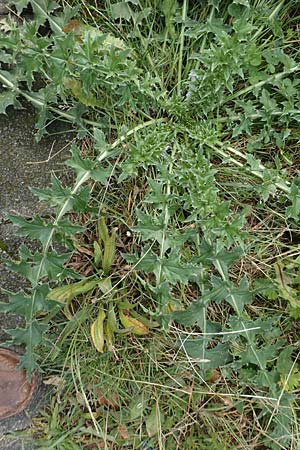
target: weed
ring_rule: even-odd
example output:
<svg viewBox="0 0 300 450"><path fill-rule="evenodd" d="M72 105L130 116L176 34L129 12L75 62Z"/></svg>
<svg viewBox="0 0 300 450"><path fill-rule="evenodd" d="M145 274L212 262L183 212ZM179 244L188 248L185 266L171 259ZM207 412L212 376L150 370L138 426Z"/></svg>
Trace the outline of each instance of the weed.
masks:
<svg viewBox="0 0 300 450"><path fill-rule="evenodd" d="M41 249L32 254L24 245L17 260L10 260L8 267L26 278L31 286L24 292L9 293L9 303L2 304L0 309L24 315L26 327L8 331L13 343L27 345L20 364L29 371L67 364L60 377L67 393L71 388L65 377L73 378L76 400L53 404L52 420L68 413L83 420L64 424L69 431L63 431L58 418L42 443L51 441L52 448L93 448L95 435L105 448L138 447L177 448L296 448L298 432L297 394L299 383L296 325L294 319L298 317L297 280L298 261L292 256L282 264L280 239L274 241L271 228L264 225L269 214L277 228L295 227L299 219L299 181L293 170L299 133L299 55L295 46L296 14L291 3L264 1L208 1L205 6L187 2L153 1L104 2L102 6L83 3L81 8L51 1L15 2L16 15L30 2L35 16L18 27L8 21L0 41L1 59L9 70L1 70L0 79L5 89L1 95L1 113L10 105L19 106L20 96L32 102L39 110L37 138L46 130L47 121L56 116L72 122L82 137L92 140L94 155L85 159L78 144L74 145L68 165L76 175L74 187L66 188L53 176L50 189L34 189L35 194L53 208L54 219L10 217L21 235L40 241ZM70 257L77 253L88 254L89 273L81 273L70 266ZM69 219L88 213L91 220L86 228ZM245 270L247 261L264 275L260 281ZM66 246L66 253L56 252L56 241ZM92 340L99 355L91 348L86 355L86 345ZM126 206L118 199L123 188ZM43 344L51 355L43 359ZM82 243L88 234L88 243L81 253ZM127 226L130 242L121 228ZM274 271L268 262L270 248ZM50 29L41 36L41 25ZM223 432L230 438L220 443ZM36 87L37 78L43 85ZM263 229L261 236L255 227Z"/></svg>

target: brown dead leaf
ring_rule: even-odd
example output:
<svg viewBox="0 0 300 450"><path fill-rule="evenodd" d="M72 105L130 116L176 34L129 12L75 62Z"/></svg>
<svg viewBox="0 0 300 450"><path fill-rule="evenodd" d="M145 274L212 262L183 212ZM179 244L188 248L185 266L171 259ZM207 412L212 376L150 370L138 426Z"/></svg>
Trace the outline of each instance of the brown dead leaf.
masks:
<svg viewBox="0 0 300 450"><path fill-rule="evenodd" d="M119 409L119 399L118 394L114 392L109 396L103 392L100 388L96 388L96 393L98 401L100 405L105 406L112 408L116 410Z"/></svg>
<svg viewBox="0 0 300 450"><path fill-rule="evenodd" d="M221 377L221 374L219 370L215 369L214 371L213 369L211 376L207 381L211 383L215 382L217 380Z"/></svg>
<svg viewBox="0 0 300 450"><path fill-rule="evenodd" d="M127 430L125 426L123 424L119 424L117 429L122 439L127 440L129 439L129 435Z"/></svg>
<svg viewBox="0 0 300 450"><path fill-rule="evenodd" d="M55 386L60 387L64 385L64 379L58 376L51 376L43 380L43 384L47 385L51 385Z"/></svg>

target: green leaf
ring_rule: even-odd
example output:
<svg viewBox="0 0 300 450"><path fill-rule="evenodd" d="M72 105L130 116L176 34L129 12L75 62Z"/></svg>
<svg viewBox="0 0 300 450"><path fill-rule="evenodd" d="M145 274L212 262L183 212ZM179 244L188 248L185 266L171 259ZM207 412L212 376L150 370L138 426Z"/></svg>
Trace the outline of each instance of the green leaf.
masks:
<svg viewBox="0 0 300 450"><path fill-rule="evenodd" d="M293 362L292 361L292 353L294 352L294 348L292 347L287 347L281 351L278 357L276 367L279 373L283 375L288 375L292 366Z"/></svg>
<svg viewBox="0 0 300 450"><path fill-rule="evenodd" d="M114 334L118 328L118 326L113 302L110 302L108 307L107 320L105 326L105 337L107 344L108 350L111 351L113 350L113 344Z"/></svg>
<svg viewBox="0 0 300 450"><path fill-rule="evenodd" d="M166 280L172 284L179 282L186 284L189 280L198 276L200 271L199 267L195 266L191 264L184 264L180 262L180 257L174 251L167 257L165 256L161 258L158 258L158 264L154 272L156 275L158 281ZM158 279L161 278L161 280Z"/></svg>
<svg viewBox="0 0 300 450"><path fill-rule="evenodd" d="M9 302L0 302L0 311L14 313L18 315L22 316L28 321L30 321L32 314L36 315L37 313L42 312L50 311L57 307L57 304L51 301L46 298L49 291L48 285L44 284L36 287L35 292L35 298L27 294L23 290L15 293L9 291L3 290L3 293L7 294L9 298Z"/></svg>
<svg viewBox="0 0 300 450"><path fill-rule="evenodd" d="M260 318L253 320L248 320L242 317L230 316L229 322L230 328L225 330L227 332L228 330L230 334L224 334L224 340L232 340L233 336L234 336L232 332L236 332L235 336L242 336L247 339L248 343L255 343L255 338L258 336L271 339L272 330L276 330L277 328L274 324L276 318L272 317L268 319Z"/></svg>
<svg viewBox="0 0 300 450"><path fill-rule="evenodd" d="M11 336L13 344L20 345L24 345L24 343L26 347L26 351L29 355L33 353L33 348L38 346L41 342L44 334L48 328L48 326L36 320L34 320L25 328L6 329L6 332Z"/></svg>
<svg viewBox="0 0 300 450"><path fill-rule="evenodd" d="M157 403L152 409L149 415L146 419L146 427L147 433L150 438L155 435L159 433L160 430L162 425L162 419L161 414L158 403Z"/></svg>
<svg viewBox="0 0 300 450"><path fill-rule="evenodd" d="M23 217L10 215L9 217L14 225L18 226L17 235L25 236L31 239L35 239L40 240L44 246L50 239L53 234L54 230L54 224L45 222L40 216L36 216L35 218L31 219L24 219Z"/></svg>
<svg viewBox="0 0 300 450"><path fill-rule="evenodd" d="M206 317L207 305L203 300L194 300L191 304L186 310L180 310L172 312L172 318L177 322L185 326L190 326L195 325L198 321L203 322L204 317Z"/></svg>
<svg viewBox="0 0 300 450"><path fill-rule="evenodd" d="M82 233L85 229L83 226L74 224L68 219L63 219L58 221L57 220L55 227L55 233L60 233L64 236L71 236L77 233Z"/></svg>
<svg viewBox="0 0 300 450"><path fill-rule="evenodd" d="M20 360L19 367L26 369L29 378L32 371L40 369L37 363L37 356L34 352L34 348L35 348L42 342L44 335L48 328L48 326L36 320L33 320L27 324L26 328L7 329L6 332L10 335L11 339L8 343L11 344L23 346L25 345L25 353L21 356Z"/></svg>
<svg viewBox="0 0 300 450"><path fill-rule="evenodd" d="M138 225L132 228L133 231L141 233L141 235L145 241L148 240L155 240L161 244L165 236L164 225L162 221L161 217L157 218L154 218L147 214L139 210L136 211L138 221Z"/></svg>
<svg viewBox="0 0 300 450"><path fill-rule="evenodd" d="M103 280L95 279L91 280L87 279L80 280L82 281L61 286L51 289L47 296L48 299L64 304L69 302L77 296L90 291L97 287L101 282Z"/></svg>
<svg viewBox="0 0 300 450"><path fill-rule="evenodd" d="M30 1L31 0L15 0L14 2L10 1L9 0L9 4L13 5L16 8L19 15L22 13L23 9L25 9Z"/></svg>
<svg viewBox="0 0 300 450"><path fill-rule="evenodd" d="M102 261L102 250L98 242L96 241L93 242L94 252L94 262L96 267L98 268L100 265Z"/></svg>
<svg viewBox="0 0 300 450"><path fill-rule="evenodd" d="M63 205L71 196L71 189L62 187L60 180L53 174L51 177L51 188L46 189L36 188L31 188L31 190L39 199L41 201L47 202L50 206L54 206L54 207ZM69 202L68 209L66 212L72 208L71 202Z"/></svg>
<svg viewBox="0 0 300 450"><path fill-rule="evenodd" d="M223 279L228 278L228 268L237 260L243 255L243 250L239 247L234 248L233 250L229 251L223 248L222 249L222 244L217 241L215 245L211 245L204 241L203 241L200 248L201 250L201 261L205 262L208 261L212 262L222 277Z"/></svg>
<svg viewBox="0 0 300 450"><path fill-rule="evenodd" d="M232 360L232 358L229 353L229 344L221 343L217 344L214 348L208 350L207 346L209 339L204 337L191 340L187 340L182 343L189 357L195 359L197 364L199 364L201 368L205 370L210 369L218 368L227 364Z"/></svg>
<svg viewBox="0 0 300 450"><path fill-rule="evenodd" d="M54 251L50 251L45 254L39 252L31 253L25 245L21 245L19 252L20 260L15 262L11 260L6 262L7 267L17 273L19 273L29 280L34 285L38 283L38 281L46 276L51 280L59 281L67 276L73 278L82 278L72 270L64 267L64 264L68 261L72 254L71 252L62 254L58 254Z"/></svg>
<svg viewBox="0 0 300 450"><path fill-rule="evenodd" d="M111 236L109 236L104 244L104 248L102 262L102 268L105 275L107 275L116 255L116 249L115 234L115 230L113 230Z"/></svg>
<svg viewBox="0 0 300 450"><path fill-rule="evenodd" d="M116 19L123 19L127 20L127 21L131 19L131 15L132 15L131 9L128 3L124 1L112 4L111 5L111 13L113 18Z"/></svg>
<svg viewBox="0 0 300 450"><path fill-rule="evenodd" d="M104 349L104 322L106 315L102 305L101 305L99 309L99 312L96 320L92 323L90 331L92 341L95 347L98 352L102 353Z"/></svg>
<svg viewBox="0 0 300 450"><path fill-rule="evenodd" d="M66 165L70 167L75 171L77 175L77 179L81 178L82 177L87 173L85 172L90 172L92 169L94 164L92 160L86 159L81 158L80 151L81 150L77 147L78 146L72 145L71 150L71 158L65 162Z"/></svg>
<svg viewBox="0 0 300 450"><path fill-rule="evenodd" d="M16 98L16 93L12 91L5 91L0 93L0 114L6 114L6 110L8 106L14 106L18 108L19 108L23 107L21 105Z"/></svg>
<svg viewBox="0 0 300 450"><path fill-rule="evenodd" d="M287 208L286 213L286 217L288 218L292 218L296 220L299 220L300 208L300 179L298 178L294 178L292 183L290 192L289 199L292 203L292 205Z"/></svg>
<svg viewBox="0 0 300 450"><path fill-rule="evenodd" d="M105 167L99 163L94 166L96 167L91 170L90 176L93 180L99 182L104 185L106 185L107 181L111 175L112 173L112 168L109 166Z"/></svg>
<svg viewBox="0 0 300 450"><path fill-rule="evenodd" d="M251 342L251 344L247 344L245 349L240 355L240 364L245 365L250 363L257 366L262 370L266 369L268 363L276 360L279 348L282 346L281 341L276 343L267 345L263 347L259 348Z"/></svg>
<svg viewBox="0 0 300 450"><path fill-rule="evenodd" d="M238 286L229 281L225 281L213 275L211 278L211 281L216 301L220 302L224 300L230 304L238 315L241 315L243 311L245 305L251 303L252 298L252 294L249 288L248 280L246 276L243 277Z"/></svg>
<svg viewBox="0 0 300 450"><path fill-rule="evenodd" d="M135 397L134 397L130 404L129 403L130 419L131 421L135 420L135 419L143 417L145 409L146 409L147 405L147 401L144 395L139 395Z"/></svg>

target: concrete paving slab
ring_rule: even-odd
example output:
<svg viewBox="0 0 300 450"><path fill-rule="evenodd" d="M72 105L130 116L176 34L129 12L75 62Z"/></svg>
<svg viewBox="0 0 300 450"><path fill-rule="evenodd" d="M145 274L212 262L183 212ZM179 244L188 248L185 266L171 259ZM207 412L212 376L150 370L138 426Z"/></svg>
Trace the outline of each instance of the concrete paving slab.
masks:
<svg viewBox="0 0 300 450"><path fill-rule="evenodd" d="M61 174L63 170L66 173L63 162L68 155L68 150L72 134L65 124L53 124L48 133L50 134L37 143L34 138L35 130L34 126L35 120L34 113L27 110L18 110L10 109L7 115L0 115L0 163L1 167L0 174L0 220L5 220L10 213L31 217L38 212L43 212L44 208L38 203L36 197L30 192L30 186L37 187L44 187L50 180L51 172Z"/></svg>
<svg viewBox="0 0 300 450"><path fill-rule="evenodd" d="M34 112L30 109L18 110L10 109L7 115L0 115L0 269L0 288L12 291L18 291L26 286L26 281L16 274L9 272L5 267L4 261L7 255L16 255L19 247L26 240L16 236L14 227L8 220L8 214L20 214L30 218L38 213L42 215L49 212L37 199L30 190L30 186L37 187L45 187L50 181L50 177L53 172L60 178L64 178L66 183L70 182L70 177L63 163L69 156L69 146L74 135L69 125L60 123L53 124L49 130L49 135L39 143L35 142ZM30 423L40 404L45 398L45 387L39 382L39 387L28 408L15 416L0 421L0 450L30 450L35 448L30 431ZM0 314L0 347L7 338L5 329L18 327L22 325L22 318L11 314ZM6 295L0 292L0 301L7 301ZM18 435L19 431L26 429L25 435Z"/></svg>
<svg viewBox="0 0 300 450"><path fill-rule="evenodd" d="M0 0L0 15L3 15L8 14L9 10L8 9L8 2L5 0Z"/></svg>

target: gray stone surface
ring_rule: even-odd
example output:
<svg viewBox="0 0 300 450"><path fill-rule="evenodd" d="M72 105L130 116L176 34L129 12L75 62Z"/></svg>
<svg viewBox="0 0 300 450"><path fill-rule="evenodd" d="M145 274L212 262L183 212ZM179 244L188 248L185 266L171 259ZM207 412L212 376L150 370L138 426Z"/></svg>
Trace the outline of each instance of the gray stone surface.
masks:
<svg viewBox="0 0 300 450"><path fill-rule="evenodd" d="M7 116L0 114L0 163L1 167L0 174L0 220L6 218L9 213L21 214L30 217L37 212L43 212L43 207L38 203L36 197L30 192L30 186L37 187L43 187L49 182L51 172L60 174L64 170L63 161L68 153L68 148L71 136L67 129L60 125L54 126L50 129L50 135L43 139L38 144L34 138L34 114L25 110L17 110L11 109Z"/></svg>
<svg viewBox="0 0 300 450"><path fill-rule="evenodd" d="M45 206L40 203L30 190L30 186L39 187L45 187L50 181L51 172L67 179L67 173L63 162L69 155L68 149L73 135L65 124L54 124L50 130L48 136L38 143L34 139L35 130L34 125L35 121L34 112L30 110L18 110L10 109L7 115L0 115L0 239L1 247L5 246L9 254L17 254L17 250L24 240L16 237L14 228L8 221L8 214L20 214L27 217L31 217L38 213L41 214L46 213ZM2 250L2 258L0 254L0 288L12 291L18 290L25 285L23 280L15 274L8 272L1 260L5 256ZM13 328L21 323L20 319L13 315L0 315L0 343L6 339L5 328ZM0 293L0 300L6 299L4 295Z"/></svg>
<svg viewBox="0 0 300 450"><path fill-rule="evenodd" d="M34 136L35 132L34 125L35 120L33 111L29 109L19 110L10 109L7 116L0 114L0 249L0 288L12 291L17 291L26 286L26 281L17 275L8 271L5 267L4 260L8 255L17 255L19 246L23 243L25 239L16 236L14 227L8 220L8 214L19 214L31 218L37 213L42 215L47 213L44 207L30 191L30 186L39 187L45 187L50 181L51 173L55 173L59 178L63 177L68 182L68 174L63 163L69 155L69 147L74 134L67 124L55 123L49 130L49 135L40 142L36 142ZM25 449L31 450L34 446L29 429L31 417L36 410L41 399L45 397L44 389L40 383L39 389L36 393L30 406L26 411L11 418L0 421L0 450L18 450ZM7 338L6 329L22 325L22 319L14 315L0 314L0 347ZM0 301L6 301L6 295L0 289ZM26 429L25 433L18 437L18 431Z"/></svg>
<svg viewBox="0 0 300 450"><path fill-rule="evenodd" d="M0 15L3 15L8 13L9 11L7 5L8 2L5 0L0 0Z"/></svg>

